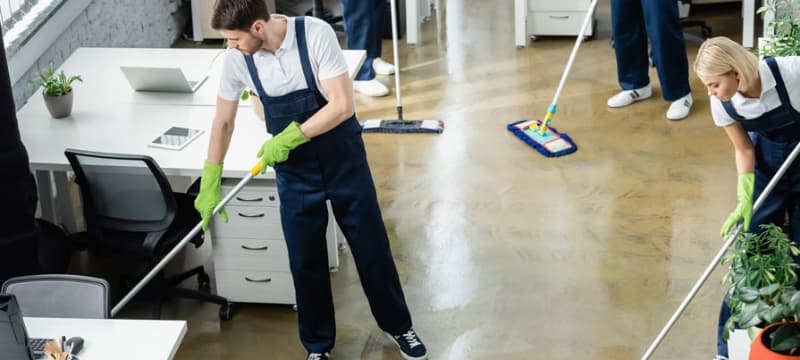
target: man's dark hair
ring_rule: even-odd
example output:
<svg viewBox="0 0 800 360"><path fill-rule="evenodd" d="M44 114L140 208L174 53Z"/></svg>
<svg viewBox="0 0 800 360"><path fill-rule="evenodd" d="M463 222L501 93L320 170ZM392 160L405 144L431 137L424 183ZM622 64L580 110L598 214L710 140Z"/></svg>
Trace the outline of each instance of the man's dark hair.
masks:
<svg viewBox="0 0 800 360"><path fill-rule="evenodd" d="M262 20L269 21L270 13L265 0L217 0L214 5L214 9L211 19L211 27L216 30L248 30L256 20Z"/></svg>

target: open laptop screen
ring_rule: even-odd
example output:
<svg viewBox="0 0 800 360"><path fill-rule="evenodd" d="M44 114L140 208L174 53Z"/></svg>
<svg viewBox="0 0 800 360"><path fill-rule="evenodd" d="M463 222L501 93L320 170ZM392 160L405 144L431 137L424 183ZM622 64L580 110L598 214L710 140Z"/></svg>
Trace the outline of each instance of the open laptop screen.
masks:
<svg viewBox="0 0 800 360"><path fill-rule="evenodd" d="M28 338L22 315L15 296L11 294L0 294L0 353L3 359L14 360L31 360L35 358L28 345Z"/></svg>

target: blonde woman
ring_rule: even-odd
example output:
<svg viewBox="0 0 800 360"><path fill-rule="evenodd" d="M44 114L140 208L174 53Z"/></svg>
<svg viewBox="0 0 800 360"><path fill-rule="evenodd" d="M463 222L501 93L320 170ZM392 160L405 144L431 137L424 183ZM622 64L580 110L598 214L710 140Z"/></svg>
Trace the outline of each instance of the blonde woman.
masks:
<svg viewBox="0 0 800 360"><path fill-rule="evenodd" d="M793 164L760 208L753 214L753 200L757 198L800 139L800 56L760 59L737 43L725 37L717 37L706 40L699 50L693 69L707 88L710 99L712 117L716 125L724 129L734 147L738 179L737 191L738 205L725 222L721 230L721 236L727 236L737 223L742 222L744 231L757 230L759 225L767 223L782 225L788 212L792 227L790 236L796 243L800 238L800 215L798 211L800 199L800 163ZM725 322L731 316L727 304L723 302L719 321L717 359L727 359L728 353L727 345L721 337Z"/></svg>

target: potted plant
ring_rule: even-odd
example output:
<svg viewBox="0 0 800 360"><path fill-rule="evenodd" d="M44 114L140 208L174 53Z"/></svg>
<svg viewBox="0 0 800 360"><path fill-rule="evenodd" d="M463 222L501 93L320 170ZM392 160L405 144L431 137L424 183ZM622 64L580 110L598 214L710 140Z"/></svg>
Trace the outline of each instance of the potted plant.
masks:
<svg viewBox="0 0 800 360"><path fill-rule="evenodd" d="M765 13L772 14L772 19L766 24L771 34L768 38L759 38L759 55L772 57L800 55L800 26L795 19L795 12L800 4L800 0L766 0L763 6L756 12L760 14Z"/></svg>
<svg viewBox="0 0 800 360"><path fill-rule="evenodd" d="M724 280L730 283L728 304L731 310L731 316L726 325L726 335L736 326L743 329L764 326L751 345L750 360L787 359L800 359L800 292L796 288L798 277L795 270L800 267L794 258L800 254L800 250L777 225L762 225L760 234L742 233L723 262L731 264Z"/></svg>
<svg viewBox="0 0 800 360"><path fill-rule="evenodd" d="M41 85L43 89L42 93L48 110L53 118L61 118L69 116L71 112L73 101L73 94L72 83L76 81L83 81L79 75L67 77L62 69L61 73L56 74L52 65L47 69L40 71L39 77L32 81L33 85L37 86Z"/></svg>

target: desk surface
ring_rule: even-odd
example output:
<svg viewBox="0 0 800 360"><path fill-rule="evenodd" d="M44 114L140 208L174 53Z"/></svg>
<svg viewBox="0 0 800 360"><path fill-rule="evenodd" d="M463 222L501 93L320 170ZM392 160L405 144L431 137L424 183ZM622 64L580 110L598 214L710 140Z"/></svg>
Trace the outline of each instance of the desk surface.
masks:
<svg viewBox="0 0 800 360"><path fill-rule="evenodd" d="M60 68L70 75L79 73L84 81L76 85L76 97L81 93L102 94L102 99L106 102L130 102L140 104L179 105L194 105L215 106L224 55L223 49L105 48L79 48L68 58ZM136 92L131 88L120 69L120 66L152 66L181 68L188 80L199 80L208 74L208 79L193 93ZM366 57L365 50L343 50L352 80ZM250 102L240 102L242 106L248 107Z"/></svg>
<svg viewBox="0 0 800 360"><path fill-rule="evenodd" d="M154 360L169 360L173 358L187 330L186 321L146 320L87 319L38 318L25 316L24 320L29 337L48 338L54 338L79 336L85 339L84 349L76 355L82 360L105 360L109 359L122 360L139 360L143 359Z"/></svg>
<svg viewBox="0 0 800 360"><path fill-rule="evenodd" d="M29 154L31 169L36 170L69 171L70 167L62 151L68 147L102 152L144 154L154 158L168 176L197 176L201 174L210 134L210 129L215 110L214 106L219 75L213 68L221 64L220 57L214 58L223 50L211 49L162 49L80 48L60 67L70 74L82 74L84 81L76 85L72 115L63 119L52 119L48 113L41 94L37 91L17 113L21 134ZM133 91L119 69L121 65L180 66L189 78L211 71L207 81L195 94L153 93L138 93ZM244 177L257 160L255 155L259 147L268 136L263 122L259 120L251 108L240 107L237 116L235 131L226 157L223 177ZM204 130L203 134L179 151L149 147L149 142L171 126L182 126ZM344 51L353 75L365 58L365 51ZM272 178L275 173L269 172L259 177Z"/></svg>

